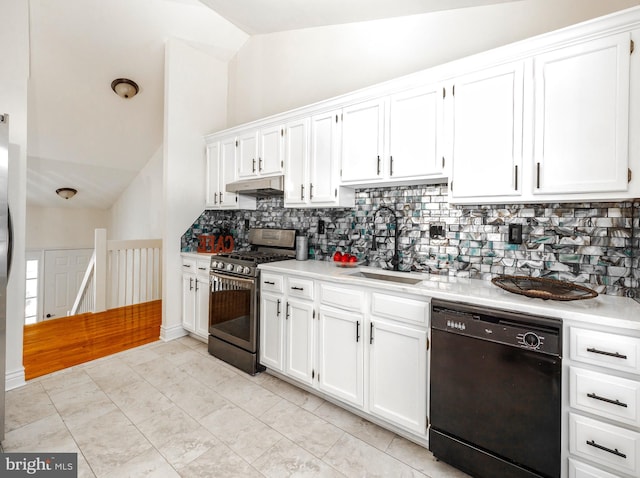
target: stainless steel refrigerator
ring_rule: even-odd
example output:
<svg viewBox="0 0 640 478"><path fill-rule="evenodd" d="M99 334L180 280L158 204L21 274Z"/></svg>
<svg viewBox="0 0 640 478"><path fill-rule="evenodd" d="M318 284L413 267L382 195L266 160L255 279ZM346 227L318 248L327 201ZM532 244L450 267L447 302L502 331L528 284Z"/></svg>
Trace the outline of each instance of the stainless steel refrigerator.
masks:
<svg viewBox="0 0 640 478"><path fill-rule="evenodd" d="M10 269L12 246L11 222L8 204L8 158L9 136L9 116L0 114L0 380L0 442L4 441L5 417L5 397L6 341L6 312L7 280Z"/></svg>

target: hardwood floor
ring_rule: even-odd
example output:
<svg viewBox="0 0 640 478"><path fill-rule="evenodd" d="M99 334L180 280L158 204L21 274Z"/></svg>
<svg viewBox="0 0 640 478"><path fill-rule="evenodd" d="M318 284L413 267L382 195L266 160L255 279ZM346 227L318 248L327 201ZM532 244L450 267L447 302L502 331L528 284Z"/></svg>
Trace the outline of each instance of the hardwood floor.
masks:
<svg viewBox="0 0 640 478"><path fill-rule="evenodd" d="M25 379L27 380L141 345L159 340L162 317L162 300L113 309L99 313L90 313L56 319L25 326L24 333L23 361L25 368Z"/></svg>

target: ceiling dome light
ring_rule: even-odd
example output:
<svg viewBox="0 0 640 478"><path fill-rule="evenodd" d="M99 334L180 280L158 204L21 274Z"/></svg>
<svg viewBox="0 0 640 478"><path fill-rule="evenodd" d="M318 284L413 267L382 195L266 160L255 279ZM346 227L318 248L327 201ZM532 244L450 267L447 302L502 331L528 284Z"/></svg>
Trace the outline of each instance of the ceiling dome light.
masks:
<svg viewBox="0 0 640 478"><path fill-rule="evenodd" d="M63 199L67 200L73 197L77 194L77 190L73 188L65 187L64 188L60 188L56 190L56 194L63 198Z"/></svg>
<svg viewBox="0 0 640 478"><path fill-rule="evenodd" d="M112 81L111 87L116 94L121 97L126 99L131 98L136 95L139 91L139 87L134 81L124 78L119 78Z"/></svg>

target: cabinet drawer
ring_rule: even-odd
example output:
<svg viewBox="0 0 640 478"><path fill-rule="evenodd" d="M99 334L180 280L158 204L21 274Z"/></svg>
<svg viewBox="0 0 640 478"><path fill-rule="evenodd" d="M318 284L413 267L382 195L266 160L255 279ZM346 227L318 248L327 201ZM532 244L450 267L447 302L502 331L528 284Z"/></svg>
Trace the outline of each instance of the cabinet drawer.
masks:
<svg viewBox="0 0 640 478"><path fill-rule="evenodd" d="M287 280L287 292L290 297L297 297L307 299L313 299L313 281L311 280L293 277L289 277Z"/></svg>
<svg viewBox="0 0 640 478"><path fill-rule="evenodd" d="M640 426L639 410L640 406L640 382L591 371L576 367L570 367L570 405L575 408L616 420L635 426Z"/></svg>
<svg viewBox="0 0 640 478"><path fill-rule="evenodd" d="M189 259L183 258L182 261L182 272L190 272L195 274L197 270L197 261L194 259Z"/></svg>
<svg viewBox="0 0 640 478"><path fill-rule="evenodd" d="M409 323L424 325L428 324L430 304L427 299L421 300L400 296L377 293L373 293L372 296L371 308L372 314L383 317L392 318L392 319Z"/></svg>
<svg viewBox="0 0 640 478"><path fill-rule="evenodd" d="M640 374L640 338L629 337L621 335L570 327L570 359L636 374Z"/></svg>
<svg viewBox="0 0 640 478"><path fill-rule="evenodd" d="M196 266L196 273L202 275L208 275L210 270L210 261L208 260L198 260Z"/></svg>
<svg viewBox="0 0 640 478"><path fill-rule="evenodd" d="M569 458L569 478L619 478L619 476L614 475L610 473L603 471L590 465L585 464L575 460Z"/></svg>
<svg viewBox="0 0 640 478"><path fill-rule="evenodd" d="M356 311L362 311L364 300L364 292L357 290L325 284L320 284L320 300L322 304L329 305L345 310Z"/></svg>
<svg viewBox="0 0 640 478"><path fill-rule="evenodd" d="M612 425L571 413L569 419L569 443L570 453L593 461L635 476L640 472L638 461L640 454L640 433Z"/></svg>
<svg viewBox="0 0 640 478"><path fill-rule="evenodd" d="M260 288L261 292L277 292L282 293L284 288L283 287L283 276L262 272L260 282Z"/></svg>

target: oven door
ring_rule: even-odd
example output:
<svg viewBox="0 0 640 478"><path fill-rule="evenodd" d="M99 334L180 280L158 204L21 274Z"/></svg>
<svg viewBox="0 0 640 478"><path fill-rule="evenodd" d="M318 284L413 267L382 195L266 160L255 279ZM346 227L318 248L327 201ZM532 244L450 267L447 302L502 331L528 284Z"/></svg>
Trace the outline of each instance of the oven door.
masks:
<svg viewBox="0 0 640 478"><path fill-rule="evenodd" d="M209 334L252 353L257 352L257 295L255 278L239 278L217 272L210 272L211 282L209 304Z"/></svg>

